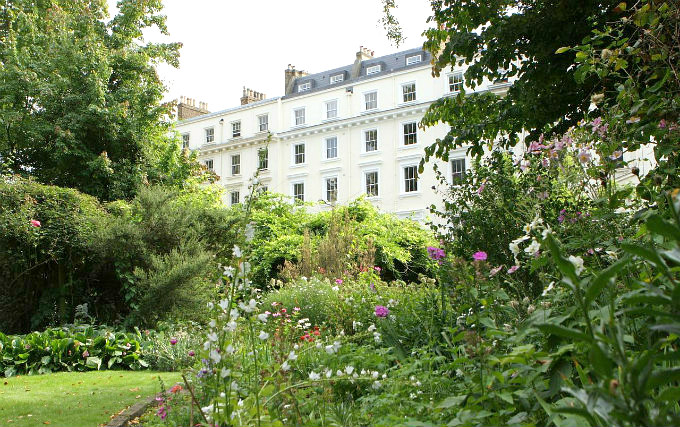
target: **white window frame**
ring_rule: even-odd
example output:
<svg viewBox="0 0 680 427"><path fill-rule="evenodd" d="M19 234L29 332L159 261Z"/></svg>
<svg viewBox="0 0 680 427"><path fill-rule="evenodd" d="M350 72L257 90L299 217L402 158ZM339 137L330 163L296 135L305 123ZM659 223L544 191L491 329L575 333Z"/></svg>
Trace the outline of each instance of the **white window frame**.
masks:
<svg viewBox="0 0 680 427"><path fill-rule="evenodd" d="M292 160L291 164L294 166L305 165L306 163L306 142L299 142L291 145ZM297 153L297 147L301 146L303 147L302 153ZM301 162L297 162L301 154Z"/></svg>
<svg viewBox="0 0 680 427"><path fill-rule="evenodd" d="M419 183L418 164L402 164L401 167L401 194L418 194L420 191L419 187ZM410 168L415 168L415 175L412 179L407 177L407 169L412 169ZM407 181L407 180L413 179L415 188L410 190L408 188Z"/></svg>
<svg viewBox="0 0 680 427"><path fill-rule="evenodd" d="M336 99L332 99L334 100L329 100L324 103L325 119L329 120L332 119L338 118L338 100ZM334 103L335 108L333 109L329 109L329 107ZM328 114L333 111L335 115L330 115Z"/></svg>
<svg viewBox="0 0 680 427"><path fill-rule="evenodd" d="M330 84L333 84L338 83L344 81L344 74L338 74L330 77Z"/></svg>
<svg viewBox="0 0 680 427"><path fill-rule="evenodd" d="M367 169L363 171L363 179L362 183L363 187L363 194L365 194L368 199L375 199L380 197L380 173L379 169ZM377 190L375 195L369 195L368 189L368 185L367 178L368 180L368 175L373 173L377 174L376 175L376 180L375 185Z"/></svg>
<svg viewBox="0 0 680 427"><path fill-rule="evenodd" d="M190 133L183 133L182 135L181 133L182 141L182 149L189 149L190 145Z"/></svg>
<svg viewBox="0 0 680 427"><path fill-rule="evenodd" d="M362 130L362 154L374 153L378 153L380 149L379 142L379 133L377 128L366 129ZM368 132L375 132L375 150L367 150L367 146L368 140L367 136Z"/></svg>
<svg viewBox="0 0 680 427"><path fill-rule="evenodd" d="M401 84L401 98L403 103L409 103L417 101L417 88L415 80L410 82L408 82ZM405 92L405 87L413 85L413 91L411 92ZM407 99L407 95L411 95L412 99Z"/></svg>
<svg viewBox="0 0 680 427"><path fill-rule="evenodd" d="M257 167L259 171L269 170L268 169L268 157L269 151L268 153L268 148L264 147L263 148L259 148L257 151ZM261 154L264 153L264 156ZM263 164L264 162L264 166L263 168Z"/></svg>
<svg viewBox="0 0 680 427"><path fill-rule="evenodd" d="M406 66L411 65L422 62L422 55L420 54L416 55L414 55L407 57L406 58Z"/></svg>
<svg viewBox="0 0 680 427"><path fill-rule="evenodd" d="M402 136L402 147L408 147L417 146L418 142L418 125L416 121L411 121L407 122L401 122ZM413 125L415 128L413 133L406 134L406 125ZM407 144L407 135L413 135L415 140L414 142Z"/></svg>
<svg viewBox="0 0 680 427"><path fill-rule="evenodd" d="M241 174L241 155L240 153L230 154L230 166L231 176L240 176ZM236 158L238 161L237 163L233 163Z"/></svg>
<svg viewBox="0 0 680 427"><path fill-rule="evenodd" d="M329 203L338 203L339 187L339 177L336 175L330 175L328 176L324 176L322 180L322 200L323 200ZM328 184L329 180L335 179L335 200L330 200L328 196L329 194Z"/></svg>
<svg viewBox="0 0 680 427"><path fill-rule="evenodd" d="M214 171L214 159L205 159L203 162L207 169L207 170L212 171Z"/></svg>
<svg viewBox="0 0 680 427"><path fill-rule="evenodd" d="M365 92L364 95L364 111L370 111L377 110L378 106L378 94L377 90L372 90L374 91ZM375 97L375 99L370 101L369 100L368 97L372 95L376 96ZM375 103L375 105L374 106L369 108L369 102L372 104Z"/></svg>
<svg viewBox="0 0 680 427"><path fill-rule="evenodd" d="M236 138L241 136L241 122L242 121L239 120L231 122L232 136L232 138Z"/></svg>
<svg viewBox="0 0 680 427"><path fill-rule="evenodd" d="M230 192L230 206L240 203L240 191L238 190L234 190ZM234 200L235 198L236 200L236 201Z"/></svg>
<svg viewBox="0 0 680 427"><path fill-rule="evenodd" d="M339 158L339 154L338 137L334 135L332 135L324 138L323 151L323 160L334 160ZM335 141L335 156L331 157L328 156L329 147L328 145L328 141L334 139Z"/></svg>
<svg viewBox="0 0 680 427"><path fill-rule="evenodd" d="M451 185L459 185L459 182L454 177L454 173L460 174L460 177L457 179L462 181L467 173L467 157L457 157L449 159L449 166L450 170L449 177ZM462 171L454 171L454 163L459 161L463 161L463 167Z"/></svg>
<svg viewBox="0 0 680 427"><path fill-rule="evenodd" d="M295 182L291 182L290 193L293 200L299 200L303 202L305 201L305 182L303 181L293 181ZM302 185L302 198L300 198L296 197L296 185Z"/></svg>
<svg viewBox="0 0 680 427"><path fill-rule="evenodd" d="M258 121L258 126L259 132L265 132L269 130L268 127L268 114L257 115Z"/></svg>
<svg viewBox="0 0 680 427"><path fill-rule="evenodd" d="M306 124L306 107L301 107L293 109L293 126L302 126ZM301 115L298 116L298 112L301 112ZM302 119L301 120L298 124L298 119Z"/></svg>
<svg viewBox="0 0 680 427"><path fill-rule="evenodd" d="M464 73L461 71L455 71L447 75L447 88L449 93L459 93L464 87L465 82L464 77ZM452 79L455 79L455 77L460 77L460 81L452 83ZM452 86L459 85L459 88L456 90L452 90Z"/></svg>
<svg viewBox="0 0 680 427"><path fill-rule="evenodd" d="M298 93L307 91L311 89L311 82L309 81L298 85Z"/></svg>
<svg viewBox="0 0 680 427"><path fill-rule="evenodd" d="M215 143L215 136L214 127L206 127L208 128L204 128L205 136L205 140L206 144Z"/></svg>
<svg viewBox="0 0 680 427"><path fill-rule="evenodd" d="M379 64L376 65L367 67L366 70L366 75L370 75L379 73L381 70L381 65Z"/></svg>

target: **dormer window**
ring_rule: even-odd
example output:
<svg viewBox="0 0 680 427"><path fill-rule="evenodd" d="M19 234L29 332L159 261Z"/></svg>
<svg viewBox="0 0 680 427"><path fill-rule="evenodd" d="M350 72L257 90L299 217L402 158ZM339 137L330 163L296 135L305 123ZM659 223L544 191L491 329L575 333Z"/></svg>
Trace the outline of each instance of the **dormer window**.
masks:
<svg viewBox="0 0 680 427"><path fill-rule="evenodd" d="M369 75L378 73L381 71L381 67L378 63L378 65L368 67L366 71L366 75Z"/></svg>
<svg viewBox="0 0 680 427"><path fill-rule="evenodd" d="M307 91L311 89L311 82L307 82L300 84L298 87L298 92L302 92Z"/></svg>
<svg viewBox="0 0 680 427"><path fill-rule="evenodd" d="M330 77L330 84L332 84L344 81L344 76L343 74L339 74Z"/></svg>
<svg viewBox="0 0 680 427"><path fill-rule="evenodd" d="M419 55L415 55L407 57L406 60L406 65L410 65L414 64L419 63L422 61L422 57L419 53Z"/></svg>

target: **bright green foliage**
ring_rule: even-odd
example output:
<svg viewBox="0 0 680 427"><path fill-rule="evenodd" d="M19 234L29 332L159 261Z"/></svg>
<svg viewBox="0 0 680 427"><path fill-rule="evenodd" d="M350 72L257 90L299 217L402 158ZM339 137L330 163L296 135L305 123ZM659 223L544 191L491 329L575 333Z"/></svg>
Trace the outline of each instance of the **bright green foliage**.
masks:
<svg viewBox="0 0 680 427"><path fill-rule="evenodd" d="M573 55L558 55L554 52L562 46L575 45L615 14L611 11L617 1L556 1L536 0L519 4L515 1L471 2L460 0L432 1L433 16L429 19L434 26L424 32L427 38L424 46L434 54L433 73L437 75L448 66L466 63L470 65L465 74L466 85L473 88L485 81L495 81L512 77L516 78L505 97L499 97L489 92L440 99L434 103L421 122L427 126L442 122L452 126L447 136L426 148L425 161L433 156L447 160L450 149L469 145L473 154L481 155L485 146L494 142L499 134L502 138L501 145L512 146L516 144L522 131L530 131L530 138L536 139L545 126L551 128L557 123L556 131L563 131L577 122L588 108L594 78L578 83L574 80Z"/></svg>
<svg viewBox="0 0 680 427"><path fill-rule="evenodd" d="M301 262L305 231L309 231L313 253L321 249L319 243L327 234L334 221L339 221L352 230L348 244L352 253L338 253L337 256L347 257L347 270L354 270L349 266L372 268L374 265L362 265L357 256L370 245L375 246L375 265L381 267L386 279L399 278L406 280L416 280L419 273L427 273L429 266L425 247L433 241L429 233L413 221L400 220L389 214L381 214L368 202L359 200L346 207L338 207L334 211L311 214L302 207L295 207L279 196L264 195L254 203L251 223L254 230L254 238L249 245L251 249L250 261L253 266L253 280L260 286L267 285L270 279L274 278L286 260L292 262Z"/></svg>
<svg viewBox="0 0 680 427"><path fill-rule="evenodd" d="M99 372L59 373L47 375L14 377L4 380L2 399L0 399L0 423L11 426L30 427L49 425L55 427L92 426L103 425L109 422L112 416L127 407L139 403L142 397L146 398L160 391L159 376L169 385L180 379L177 373L114 371Z"/></svg>
<svg viewBox="0 0 680 427"><path fill-rule="evenodd" d="M42 374L61 371L77 371L115 369L143 369L149 366L142 358L142 352L139 335L117 332L105 327L97 328L87 325L79 326L55 328L22 336L6 336L0 332L0 351L2 355L0 362L0 372L5 376Z"/></svg>
<svg viewBox="0 0 680 427"><path fill-rule="evenodd" d="M141 184L148 180L172 183L182 171L168 171L167 150L169 127L164 121L170 106L160 104L164 89L154 65L165 62L177 67L179 44L144 44L141 38L143 29L156 27L166 34L165 17L160 14L161 0L119 1L120 13L109 22L105 1L52 0L39 2L16 0L8 3L0 12L0 139L0 171L32 176L44 183L74 188L104 200L131 198ZM181 163L181 156L176 152L175 159Z"/></svg>

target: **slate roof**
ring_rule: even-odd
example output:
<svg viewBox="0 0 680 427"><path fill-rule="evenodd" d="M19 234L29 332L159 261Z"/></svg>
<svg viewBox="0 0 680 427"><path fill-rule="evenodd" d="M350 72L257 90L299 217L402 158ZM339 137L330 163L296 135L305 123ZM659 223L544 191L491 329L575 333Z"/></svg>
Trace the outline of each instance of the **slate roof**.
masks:
<svg viewBox="0 0 680 427"><path fill-rule="evenodd" d="M354 63L345 66L301 77L296 78L293 88L293 92L281 98L286 99L319 91L333 87L338 87L389 74L407 69L421 67L425 64L429 64L432 55L420 47L380 57L363 60L361 65L361 69L358 77L351 79L351 73ZM406 65L406 58L415 55L421 55L421 61L410 65ZM368 68L376 65L381 65L380 72L368 75L366 73ZM330 77L343 74L344 80L331 84ZM311 88L302 92L298 92L298 87L308 82L311 83Z"/></svg>

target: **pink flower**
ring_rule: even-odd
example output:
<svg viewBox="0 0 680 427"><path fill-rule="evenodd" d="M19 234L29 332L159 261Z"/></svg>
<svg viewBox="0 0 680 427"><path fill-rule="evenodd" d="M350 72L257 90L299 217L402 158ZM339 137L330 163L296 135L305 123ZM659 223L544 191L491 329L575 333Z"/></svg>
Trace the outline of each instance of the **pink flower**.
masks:
<svg viewBox="0 0 680 427"><path fill-rule="evenodd" d="M374 270L379 273L381 272L381 267L377 266L374 266Z"/></svg>
<svg viewBox="0 0 680 427"><path fill-rule="evenodd" d="M483 261L487 260L487 253L483 251L479 251L473 254L473 259L476 261Z"/></svg>
<svg viewBox="0 0 680 427"><path fill-rule="evenodd" d="M170 344L174 346L175 345L177 344L178 340L175 338L171 338L170 340Z"/></svg>
<svg viewBox="0 0 680 427"><path fill-rule="evenodd" d="M507 270L508 274L511 274L518 270L520 267L519 265L515 265L511 267Z"/></svg>
<svg viewBox="0 0 680 427"><path fill-rule="evenodd" d="M663 119L661 119L658 125L659 128L661 129L665 129L666 127L666 121Z"/></svg>
<svg viewBox="0 0 680 427"><path fill-rule="evenodd" d="M500 266L494 268L490 271L489 276L490 277L492 277L499 273L502 270L503 266L504 265L500 265Z"/></svg>
<svg viewBox="0 0 680 427"><path fill-rule="evenodd" d="M343 282L343 280L339 278L335 280L335 282L337 285L341 285Z"/></svg>
<svg viewBox="0 0 680 427"><path fill-rule="evenodd" d="M298 311L300 311L300 308L298 307L294 307L293 310L297 312Z"/></svg>
<svg viewBox="0 0 680 427"><path fill-rule="evenodd" d="M477 194L480 195L481 195L484 190L486 185L486 181L484 181L477 190Z"/></svg>
<svg viewBox="0 0 680 427"><path fill-rule="evenodd" d="M87 358L89 356L89 352L86 350L82 353L82 357L85 358Z"/></svg>
<svg viewBox="0 0 680 427"><path fill-rule="evenodd" d="M30 223L32 226L37 228L41 227L41 222L37 220L31 220Z"/></svg>
<svg viewBox="0 0 680 427"><path fill-rule="evenodd" d="M377 305L375 308L375 314L377 317L384 318L388 316L389 314L389 309L386 307L381 305Z"/></svg>
<svg viewBox="0 0 680 427"><path fill-rule="evenodd" d="M602 122L602 121L601 117L597 117L591 124L592 128L592 132L593 132L597 131L600 126Z"/></svg>

